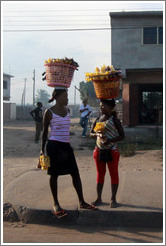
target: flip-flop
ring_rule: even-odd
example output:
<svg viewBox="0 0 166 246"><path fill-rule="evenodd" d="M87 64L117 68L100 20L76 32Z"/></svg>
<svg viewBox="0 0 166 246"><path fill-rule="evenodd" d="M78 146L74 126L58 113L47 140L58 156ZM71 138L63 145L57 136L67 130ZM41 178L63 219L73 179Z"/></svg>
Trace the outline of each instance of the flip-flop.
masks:
<svg viewBox="0 0 166 246"><path fill-rule="evenodd" d="M64 217L68 215L64 210L58 211L57 212L53 210L52 211L53 215L57 217L55 218L59 218L57 219Z"/></svg>
<svg viewBox="0 0 166 246"><path fill-rule="evenodd" d="M96 206L101 206L105 203L101 202L97 202L95 201L91 203L91 205Z"/></svg>
<svg viewBox="0 0 166 246"><path fill-rule="evenodd" d="M111 202L110 205L111 208L117 208L118 207L118 203L116 202Z"/></svg>
<svg viewBox="0 0 166 246"><path fill-rule="evenodd" d="M85 209L94 210L98 210L98 208L97 208L93 205L80 205L80 209Z"/></svg>

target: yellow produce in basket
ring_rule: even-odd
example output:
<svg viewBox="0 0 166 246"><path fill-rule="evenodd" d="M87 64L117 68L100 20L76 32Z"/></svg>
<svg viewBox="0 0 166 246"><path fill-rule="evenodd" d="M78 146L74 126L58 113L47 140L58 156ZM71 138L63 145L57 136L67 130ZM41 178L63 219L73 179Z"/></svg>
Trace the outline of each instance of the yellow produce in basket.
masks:
<svg viewBox="0 0 166 246"><path fill-rule="evenodd" d="M121 71L119 69L115 69L113 65L109 66L103 65L101 68L97 67L95 68L95 72L89 73L85 73L85 79L88 83L89 81L93 82L94 89L96 94L96 97L100 99L106 99L115 98L119 97L120 85L120 81L122 77Z"/></svg>
<svg viewBox="0 0 166 246"><path fill-rule="evenodd" d="M94 129L92 129L96 132L103 131L105 128L105 122L99 122L97 123L96 124L96 125Z"/></svg>
<svg viewBox="0 0 166 246"><path fill-rule="evenodd" d="M121 72L120 70L116 70L113 66L114 65L108 66L103 65L101 68L97 67L95 68L95 72L89 73L85 73L85 78L87 82L90 81L109 81L107 80L111 81L116 79L120 79L121 77Z"/></svg>

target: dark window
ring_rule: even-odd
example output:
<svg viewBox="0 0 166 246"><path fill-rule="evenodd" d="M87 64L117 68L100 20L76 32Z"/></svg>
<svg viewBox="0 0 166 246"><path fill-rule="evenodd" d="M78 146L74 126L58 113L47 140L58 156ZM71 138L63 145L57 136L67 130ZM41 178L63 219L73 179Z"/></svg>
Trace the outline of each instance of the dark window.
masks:
<svg viewBox="0 0 166 246"><path fill-rule="evenodd" d="M158 124L161 125L162 123L163 104L163 87L160 85L154 85L150 84L152 85L143 85L139 87L140 89L140 103L139 122L142 124L154 125Z"/></svg>
<svg viewBox="0 0 166 246"><path fill-rule="evenodd" d="M143 43L146 44L157 44L157 27L146 27L148 28L144 28L143 31Z"/></svg>
<svg viewBox="0 0 166 246"><path fill-rule="evenodd" d="M3 89L7 89L7 81L3 81Z"/></svg>
<svg viewBox="0 0 166 246"><path fill-rule="evenodd" d="M159 34L159 44L163 44L163 27L159 27L159 32L158 30Z"/></svg>

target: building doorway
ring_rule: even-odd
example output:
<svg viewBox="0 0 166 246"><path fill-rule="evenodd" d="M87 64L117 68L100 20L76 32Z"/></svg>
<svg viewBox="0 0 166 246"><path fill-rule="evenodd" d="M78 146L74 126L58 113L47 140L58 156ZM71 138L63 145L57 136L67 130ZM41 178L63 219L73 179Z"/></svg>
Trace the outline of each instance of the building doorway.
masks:
<svg viewBox="0 0 166 246"><path fill-rule="evenodd" d="M140 101L139 114L139 120L140 124L145 125L162 125L162 121L163 121L162 117L163 111L163 94L162 85L155 85L151 84L153 85L141 85L139 89L140 93L139 92L140 98L139 103Z"/></svg>

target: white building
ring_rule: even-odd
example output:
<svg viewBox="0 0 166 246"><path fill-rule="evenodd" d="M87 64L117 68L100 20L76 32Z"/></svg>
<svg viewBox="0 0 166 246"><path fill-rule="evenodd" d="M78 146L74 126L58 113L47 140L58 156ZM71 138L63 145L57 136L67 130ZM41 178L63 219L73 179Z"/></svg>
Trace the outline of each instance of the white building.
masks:
<svg viewBox="0 0 166 246"><path fill-rule="evenodd" d="M16 105L15 103L11 103L10 100L10 94L11 82L11 78L15 76L13 76L5 73L3 73L3 119L15 120L16 118Z"/></svg>

